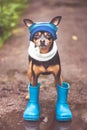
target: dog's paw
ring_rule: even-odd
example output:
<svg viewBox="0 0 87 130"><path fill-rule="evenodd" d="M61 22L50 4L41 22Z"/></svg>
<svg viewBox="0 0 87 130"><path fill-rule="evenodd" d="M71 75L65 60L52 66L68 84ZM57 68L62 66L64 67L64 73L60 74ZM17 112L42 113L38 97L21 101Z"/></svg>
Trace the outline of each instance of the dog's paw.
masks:
<svg viewBox="0 0 87 130"><path fill-rule="evenodd" d="M25 98L27 100L31 99L30 98L30 94L28 93Z"/></svg>

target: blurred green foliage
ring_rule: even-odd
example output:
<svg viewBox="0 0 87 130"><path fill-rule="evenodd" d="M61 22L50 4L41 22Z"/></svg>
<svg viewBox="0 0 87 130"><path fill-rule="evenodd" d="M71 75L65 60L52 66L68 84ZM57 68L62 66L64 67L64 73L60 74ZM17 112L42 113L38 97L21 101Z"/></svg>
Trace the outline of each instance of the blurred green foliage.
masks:
<svg viewBox="0 0 87 130"><path fill-rule="evenodd" d="M20 16L24 8L26 8L28 4L26 3L30 0L0 0L0 48L2 46L3 42L7 39L8 39L9 36L11 36L11 30L17 25L19 16Z"/></svg>

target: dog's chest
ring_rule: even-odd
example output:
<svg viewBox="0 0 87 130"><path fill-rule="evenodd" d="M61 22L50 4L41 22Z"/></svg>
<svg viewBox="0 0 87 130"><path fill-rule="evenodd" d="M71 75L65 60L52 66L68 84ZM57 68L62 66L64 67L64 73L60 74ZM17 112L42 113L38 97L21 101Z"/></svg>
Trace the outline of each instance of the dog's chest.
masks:
<svg viewBox="0 0 87 130"><path fill-rule="evenodd" d="M60 61L59 57L58 52L56 54L51 60L43 62L42 61L38 61L34 59L29 56L29 63L32 63L32 68L33 72L37 75L40 74L47 74L52 73L57 74L58 70L59 72L60 66Z"/></svg>
<svg viewBox="0 0 87 130"><path fill-rule="evenodd" d="M56 75L57 75L58 72L60 68L60 67L57 63L57 65L50 66L47 68L46 68L43 66L41 66L33 65L33 70L35 74L35 75L44 74L48 74L52 73Z"/></svg>

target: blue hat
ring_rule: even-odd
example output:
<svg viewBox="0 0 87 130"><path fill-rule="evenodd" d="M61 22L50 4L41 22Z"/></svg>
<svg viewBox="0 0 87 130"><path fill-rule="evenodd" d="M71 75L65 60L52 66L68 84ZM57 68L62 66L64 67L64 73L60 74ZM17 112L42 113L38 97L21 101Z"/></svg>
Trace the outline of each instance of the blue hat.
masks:
<svg viewBox="0 0 87 130"><path fill-rule="evenodd" d="M46 23L36 23L32 24L29 28L30 34L30 39L32 42L33 37L36 32L41 31L49 32L52 36L55 41L57 38L57 37L56 33L58 29L54 24L45 22Z"/></svg>

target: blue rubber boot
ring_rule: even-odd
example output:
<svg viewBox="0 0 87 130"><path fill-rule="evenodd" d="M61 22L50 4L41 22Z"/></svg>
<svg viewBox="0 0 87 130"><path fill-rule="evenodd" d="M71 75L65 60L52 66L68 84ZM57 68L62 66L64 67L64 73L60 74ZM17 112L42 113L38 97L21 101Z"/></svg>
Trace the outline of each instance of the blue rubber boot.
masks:
<svg viewBox="0 0 87 130"><path fill-rule="evenodd" d="M70 121L72 119L72 115L71 111L67 102L68 91L70 87L70 86L67 82L63 82L62 85L63 86L61 86L57 84L57 96L56 109L56 119L59 121Z"/></svg>
<svg viewBox="0 0 87 130"><path fill-rule="evenodd" d="M33 86L30 84L28 88L29 88L30 98L30 100L29 100L25 110L23 114L24 121L25 120L34 121L38 121L40 118L40 110L39 97L40 84L38 82L37 86Z"/></svg>

